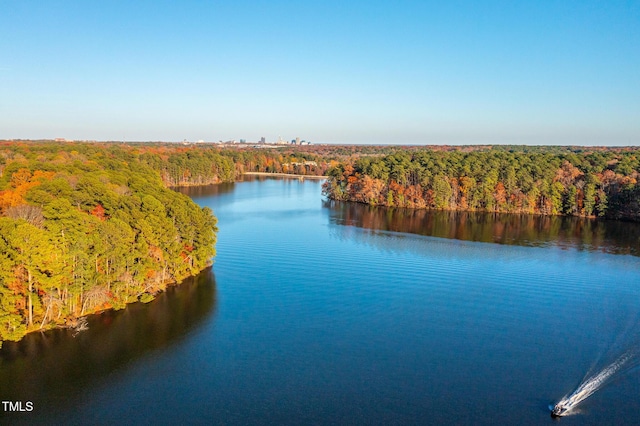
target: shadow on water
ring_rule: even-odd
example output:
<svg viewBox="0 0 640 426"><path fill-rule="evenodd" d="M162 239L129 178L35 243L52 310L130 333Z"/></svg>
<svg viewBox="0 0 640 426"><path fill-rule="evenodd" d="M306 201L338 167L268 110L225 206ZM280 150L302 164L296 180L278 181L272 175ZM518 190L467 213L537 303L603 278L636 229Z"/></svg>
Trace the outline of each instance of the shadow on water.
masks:
<svg viewBox="0 0 640 426"><path fill-rule="evenodd" d="M636 223L569 217L469 212L432 211L428 210L379 207L355 203L334 201L323 201L323 206L328 209L331 224L352 226L379 231L389 231L452 239L534 247L544 247L551 246L581 250L640 256L640 224Z"/></svg>
<svg viewBox="0 0 640 426"><path fill-rule="evenodd" d="M233 183L225 182L223 183L200 186L178 187L170 188L177 192L187 195L192 198L198 198L216 196L233 193L235 187Z"/></svg>
<svg viewBox="0 0 640 426"><path fill-rule="evenodd" d="M212 269L208 268L197 276L186 280L180 285L170 287L149 304L134 303L119 311L108 311L88 317L88 330L80 332L75 338L71 330L57 329L41 333L32 333L19 342L5 342L0 352L0 399L10 401L30 401L41 410L60 406L83 391L89 383L94 385L113 372L155 351L165 350L192 332L216 311L216 292L215 279Z"/></svg>
<svg viewBox="0 0 640 426"><path fill-rule="evenodd" d="M186 195L194 199L212 197L231 194L234 192L236 183L243 182L263 182L271 180L280 181L297 181L300 179L295 176L290 177L276 176L252 175L243 175L235 182L224 182L216 184L197 186L171 187L171 189L175 191Z"/></svg>

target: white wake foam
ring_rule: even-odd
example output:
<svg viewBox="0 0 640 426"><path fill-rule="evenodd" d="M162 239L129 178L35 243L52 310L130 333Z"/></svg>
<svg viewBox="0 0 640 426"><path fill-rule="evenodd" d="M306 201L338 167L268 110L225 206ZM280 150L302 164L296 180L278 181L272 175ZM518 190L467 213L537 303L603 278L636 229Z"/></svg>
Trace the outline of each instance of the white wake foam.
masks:
<svg viewBox="0 0 640 426"><path fill-rule="evenodd" d="M627 366L634 356L635 352L629 351L624 354L611 364L596 374L585 379L573 393L562 398L553 408L552 412L558 416L564 416L572 414L572 411L583 401L592 395L609 381L615 373L620 371L623 367Z"/></svg>

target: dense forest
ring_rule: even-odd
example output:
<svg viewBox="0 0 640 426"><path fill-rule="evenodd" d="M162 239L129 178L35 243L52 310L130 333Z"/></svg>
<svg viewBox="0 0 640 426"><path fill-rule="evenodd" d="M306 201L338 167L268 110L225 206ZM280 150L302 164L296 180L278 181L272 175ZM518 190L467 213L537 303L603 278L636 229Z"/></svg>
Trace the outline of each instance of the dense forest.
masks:
<svg viewBox="0 0 640 426"><path fill-rule="evenodd" d="M216 220L210 209L198 207L190 198L167 188L161 177L161 171L169 176L181 165L153 149L99 144L3 143L0 147L0 341L20 339L27 332L59 326L73 326L78 318L89 313L111 308L121 308L133 301L149 301L169 284L195 274L209 265L214 254ZM221 159L221 173L231 173L225 167L232 163ZM210 170L217 157L198 157L200 161L208 160ZM221 180L219 176L210 175L212 181Z"/></svg>
<svg viewBox="0 0 640 426"><path fill-rule="evenodd" d="M333 167L328 172L329 177L323 190L330 199L350 201L382 206L452 210L582 216L595 216L640 221L640 150L628 148L614 149L599 149L547 147L491 147L482 149L414 150L400 150L384 156L363 156Z"/></svg>

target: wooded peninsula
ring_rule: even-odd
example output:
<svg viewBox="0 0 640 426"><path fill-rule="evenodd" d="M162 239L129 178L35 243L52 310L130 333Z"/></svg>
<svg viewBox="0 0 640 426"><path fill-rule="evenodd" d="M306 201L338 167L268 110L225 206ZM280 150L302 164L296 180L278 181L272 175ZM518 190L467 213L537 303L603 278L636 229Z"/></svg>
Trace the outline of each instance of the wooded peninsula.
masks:
<svg viewBox="0 0 640 426"><path fill-rule="evenodd" d="M492 146L344 146L328 145L256 147L245 145L142 143L93 143L41 141L0 141L0 340L18 340L28 332L56 327L73 327L82 316L107 309L119 309L131 302L152 300L159 291L209 267L215 254L216 220L211 209L198 207L190 198L170 189L175 186L204 185L235 181L247 172L326 176L323 192L329 199L400 208L567 215L640 221L640 148Z"/></svg>

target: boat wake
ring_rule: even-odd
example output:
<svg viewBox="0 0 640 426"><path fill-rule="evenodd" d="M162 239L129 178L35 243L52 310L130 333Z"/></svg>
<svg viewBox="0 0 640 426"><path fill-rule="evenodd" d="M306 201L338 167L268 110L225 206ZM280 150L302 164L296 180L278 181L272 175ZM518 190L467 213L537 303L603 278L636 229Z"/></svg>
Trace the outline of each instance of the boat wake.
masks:
<svg viewBox="0 0 640 426"><path fill-rule="evenodd" d="M588 377L582 382L574 392L564 397L553 406L550 406L552 416L559 417L570 415L576 413L576 407L583 401L607 384L613 378L616 373L620 373L628 371L636 367L640 362L637 356L637 351L630 350L626 352L615 361L596 374Z"/></svg>

